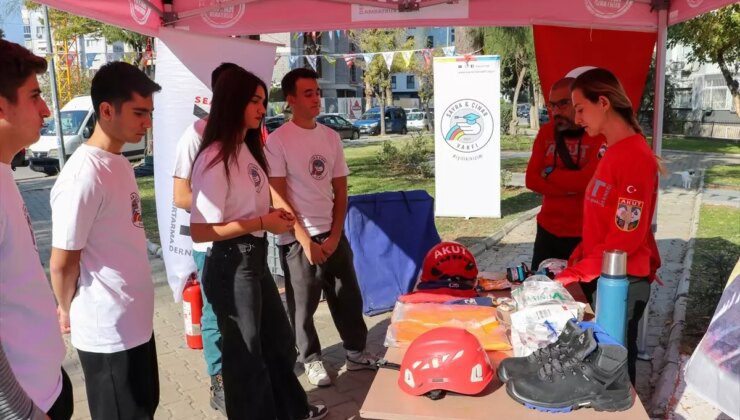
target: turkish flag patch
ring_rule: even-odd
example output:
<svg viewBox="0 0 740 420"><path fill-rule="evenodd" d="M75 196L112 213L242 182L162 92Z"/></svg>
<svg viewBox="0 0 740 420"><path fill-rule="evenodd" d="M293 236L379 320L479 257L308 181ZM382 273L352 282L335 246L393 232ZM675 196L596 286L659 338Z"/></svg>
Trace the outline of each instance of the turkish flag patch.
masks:
<svg viewBox="0 0 740 420"><path fill-rule="evenodd" d="M636 229L638 226L642 215L644 202L642 201L619 197L615 218L616 225L621 231L630 232Z"/></svg>

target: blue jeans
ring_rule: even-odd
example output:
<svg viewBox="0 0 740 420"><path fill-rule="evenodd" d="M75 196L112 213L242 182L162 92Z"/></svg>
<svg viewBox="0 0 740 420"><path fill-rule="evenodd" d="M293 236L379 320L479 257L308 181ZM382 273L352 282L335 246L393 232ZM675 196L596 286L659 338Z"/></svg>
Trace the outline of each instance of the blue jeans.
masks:
<svg viewBox="0 0 740 420"><path fill-rule="evenodd" d="M221 335L217 323L217 318L206 296L202 276L206 253L193 250L193 256L198 272L198 279L201 284L201 291L203 303L201 322L201 327L203 346L203 354L206 364L208 374L211 376L222 373L222 344Z"/></svg>

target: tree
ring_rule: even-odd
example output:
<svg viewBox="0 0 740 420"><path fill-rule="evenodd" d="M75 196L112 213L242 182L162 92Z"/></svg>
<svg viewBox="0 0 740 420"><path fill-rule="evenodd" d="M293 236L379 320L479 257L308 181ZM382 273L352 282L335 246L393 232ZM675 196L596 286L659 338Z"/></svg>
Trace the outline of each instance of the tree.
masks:
<svg viewBox="0 0 740 420"><path fill-rule="evenodd" d="M371 63L365 63L364 79L367 93L368 89L379 98L380 114L380 133L385 135L385 109L386 103L392 103L390 74L405 70L405 64L400 56L396 53L390 71L382 56L374 58ZM349 37L363 52L387 52L413 48L413 39L408 38L405 29L364 29L349 31Z"/></svg>
<svg viewBox="0 0 740 420"><path fill-rule="evenodd" d="M431 62L427 65L426 60L422 58L421 60L414 58L411 63L410 68L411 72L415 74L419 81L418 95L421 103L421 107L425 114L425 115L429 115L429 105L434 96L434 77L433 66ZM427 119L427 129L432 131L433 124L432 120ZM433 55L443 55L438 51L433 53Z"/></svg>
<svg viewBox="0 0 740 420"><path fill-rule="evenodd" d="M648 131L652 131L652 127L654 114L655 58L654 55L649 68L647 80L639 108L638 114L638 118L640 122ZM667 73L665 77L665 85L663 111L664 132L669 133L675 131L673 125L676 124L676 113L672 108L676 94L676 86L671 76Z"/></svg>
<svg viewBox="0 0 740 420"><path fill-rule="evenodd" d="M484 29L479 27L455 27L455 48L458 53L470 54L482 50L484 45Z"/></svg>
<svg viewBox="0 0 740 420"><path fill-rule="evenodd" d="M737 38L740 31L740 4L733 4L721 9L706 13L688 21L670 27L668 33L668 45L672 47L678 44L688 46L691 50L688 60L701 64L712 63L718 65L733 98L733 102L736 114L740 117L740 83L733 77L740 72L740 43Z"/></svg>
<svg viewBox="0 0 740 420"><path fill-rule="evenodd" d="M537 74L536 61L534 49L533 35L530 27L492 27L484 29L484 45L483 50L485 54L497 54L501 56L501 76L502 88L513 87L511 103L513 108L512 117L509 123L509 134L515 134L518 122L516 110L519 95L529 73L530 79L535 86L539 85Z"/></svg>

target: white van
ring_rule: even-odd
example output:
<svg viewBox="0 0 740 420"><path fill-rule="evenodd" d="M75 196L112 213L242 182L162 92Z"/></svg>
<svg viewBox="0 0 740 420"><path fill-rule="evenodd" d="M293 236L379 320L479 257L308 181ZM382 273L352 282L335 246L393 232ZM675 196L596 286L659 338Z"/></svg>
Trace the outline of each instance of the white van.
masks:
<svg viewBox="0 0 740 420"><path fill-rule="evenodd" d="M60 111L62 131L65 147L65 153L67 157L71 156L80 145L89 139L94 130L96 121L91 98L90 96L81 96L73 99L64 106ZM41 130L41 135L38 141L30 146L25 153L30 165L30 169L37 172L42 172L52 176L59 171L56 129L54 118L48 118ZM145 138L143 136L140 142L133 144L125 144L122 151L123 155L131 159L140 158L144 156L146 144Z"/></svg>

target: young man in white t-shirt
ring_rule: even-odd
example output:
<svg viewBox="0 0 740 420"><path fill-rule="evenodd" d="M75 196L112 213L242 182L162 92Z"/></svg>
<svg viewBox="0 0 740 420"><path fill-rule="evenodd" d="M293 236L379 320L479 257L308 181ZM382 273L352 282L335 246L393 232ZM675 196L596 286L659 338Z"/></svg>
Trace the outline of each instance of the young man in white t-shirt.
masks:
<svg viewBox="0 0 740 420"><path fill-rule="evenodd" d="M73 400L71 382L62 368L66 350L58 327L54 298L41 264L29 215L13 177L11 161L18 152L38 140L41 126L50 113L41 95L36 75L46 72L47 62L19 45L0 39L0 358L4 359L0 366L0 418L69 419L73 412Z"/></svg>
<svg viewBox="0 0 740 420"><path fill-rule="evenodd" d="M75 152L63 168L51 192L52 232L51 278L59 306L60 322L71 331L71 343L77 349L84 375L90 413L93 419L152 419L159 401L159 385L156 349L153 332L154 290L148 259L139 192L130 162L121 153L124 144L138 142L152 124L153 94L161 88L133 65L122 62L112 62L101 67L92 80L91 95L97 121L92 137Z"/></svg>
<svg viewBox="0 0 740 420"><path fill-rule="evenodd" d="M315 71L304 68L290 71L282 80L282 90L293 113L293 118L270 135L265 149L270 169L270 183L274 191L273 201L275 206L284 208L297 216L294 232L279 235L281 265L285 275L287 304L299 351L299 361L303 362L309 383L319 386L328 386L331 382L321 359L321 347L313 319L323 290L335 324L347 351L347 370L375 369L377 358L365 352L367 328L362 315L362 299L353 264L353 253L342 231L347 207L347 177L349 173L339 135L331 129L315 122L320 110L320 92Z"/></svg>
<svg viewBox="0 0 740 420"><path fill-rule="evenodd" d="M173 199L175 206L190 212L192 204L192 198L191 176L193 164L200 148L207 119L199 119L185 129L177 144L175 156L175 166L173 172ZM203 340L203 354L206 364L207 372L211 378L211 390L210 402L211 406L226 415L222 372L222 365L221 334L218 328L217 319L212 306L205 295L205 287L200 287L203 303L201 319L201 332ZM212 242L192 243L193 256L197 269L198 279L202 286L203 280L202 273L207 251L212 246ZM211 88L213 89L219 76L227 69L241 68L233 63L224 62L211 73Z"/></svg>

